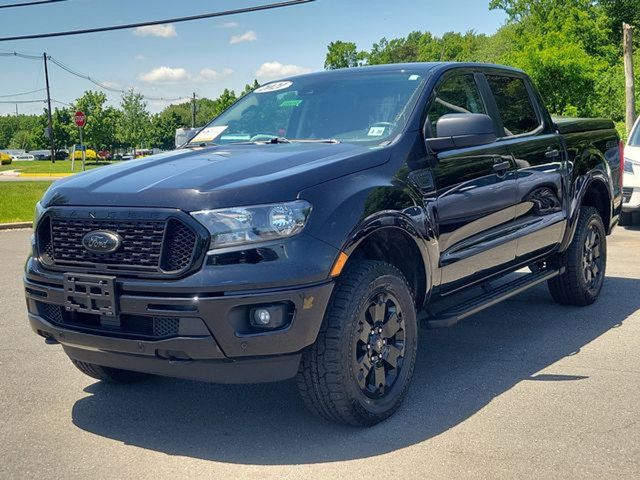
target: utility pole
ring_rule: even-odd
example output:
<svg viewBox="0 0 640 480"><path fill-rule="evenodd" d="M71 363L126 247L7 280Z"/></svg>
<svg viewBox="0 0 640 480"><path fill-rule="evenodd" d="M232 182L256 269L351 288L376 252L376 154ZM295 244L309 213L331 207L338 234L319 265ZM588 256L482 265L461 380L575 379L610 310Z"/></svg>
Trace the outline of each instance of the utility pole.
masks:
<svg viewBox="0 0 640 480"><path fill-rule="evenodd" d="M48 71L47 60L47 55L45 51L43 54L44 63L44 67L46 87L47 96L48 112L48 129L50 142L51 158L51 162L55 164L55 148L53 131L52 126L52 118L51 101L50 92Z"/></svg>
<svg viewBox="0 0 640 480"><path fill-rule="evenodd" d="M627 134L629 134L635 121L635 91L633 67L633 28L630 24L623 23L623 48L624 60L625 82L626 110L626 126Z"/></svg>
<svg viewBox="0 0 640 480"><path fill-rule="evenodd" d="M194 91L192 98L192 118L191 127L194 128L195 128L196 124L196 94Z"/></svg>

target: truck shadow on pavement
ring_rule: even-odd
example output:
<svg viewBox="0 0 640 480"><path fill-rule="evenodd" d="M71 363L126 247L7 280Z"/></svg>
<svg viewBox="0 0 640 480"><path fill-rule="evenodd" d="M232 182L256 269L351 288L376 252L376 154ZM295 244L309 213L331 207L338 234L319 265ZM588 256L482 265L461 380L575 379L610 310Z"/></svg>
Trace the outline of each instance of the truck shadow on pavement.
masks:
<svg viewBox="0 0 640 480"><path fill-rule="evenodd" d="M159 378L138 385L118 386L95 383L85 389L89 395L75 402L72 413L74 425L86 431L143 448L175 455L239 464L268 465L317 463L369 457L404 448L431 438L465 421L498 396L522 381L579 381L586 377L579 375L536 374L541 370L566 356L579 354L581 348L609 330L620 326L625 319L640 308L640 295L623 295L619 292L640 292L640 280L608 277L599 302L589 308L559 307L551 299L544 286L538 287L466 320L451 329L421 331L421 344L412 387L402 408L390 419L370 429L359 429L335 425L316 418L307 412L297 394L294 381L275 384L229 386Z"/></svg>

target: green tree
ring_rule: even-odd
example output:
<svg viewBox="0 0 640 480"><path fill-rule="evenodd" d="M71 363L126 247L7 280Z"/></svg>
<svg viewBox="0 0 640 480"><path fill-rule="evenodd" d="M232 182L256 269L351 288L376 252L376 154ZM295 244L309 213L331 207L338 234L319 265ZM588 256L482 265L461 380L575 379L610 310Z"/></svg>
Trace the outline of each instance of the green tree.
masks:
<svg viewBox="0 0 640 480"><path fill-rule="evenodd" d="M116 124L114 123L115 111L114 107L106 106L107 97L104 93L96 91L86 91L81 97L76 100L74 107L86 114L86 124L83 128L83 141L91 147L98 150L111 147L115 143L116 129ZM77 138L79 141L79 134L76 127L72 125L76 131L72 138Z"/></svg>
<svg viewBox="0 0 640 480"><path fill-rule="evenodd" d="M333 69L356 67L362 64L365 59L365 55L357 50L356 44L352 42L334 41L329 44L324 64L324 68L328 70Z"/></svg>
<svg viewBox="0 0 640 480"><path fill-rule="evenodd" d="M36 142L35 142L31 131L27 130L17 130L13 135L9 142L9 148L16 149L30 150L35 148Z"/></svg>
<svg viewBox="0 0 640 480"><path fill-rule="evenodd" d="M164 111L151 117L148 142L150 147L155 148L159 148L165 150L170 150L174 148L175 137L176 129L183 127L181 116L173 109L165 109Z"/></svg>
<svg viewBox="0 0 640 480"><path fill-rule="evenodd" d="M150 123L150 118L146 103L142 94L138 93L132 89L122 95L121 106L121 114L116 129L116 136L117 140L122 146L135 148L141 147L143 143L148 137L148 131Z"/></svg>

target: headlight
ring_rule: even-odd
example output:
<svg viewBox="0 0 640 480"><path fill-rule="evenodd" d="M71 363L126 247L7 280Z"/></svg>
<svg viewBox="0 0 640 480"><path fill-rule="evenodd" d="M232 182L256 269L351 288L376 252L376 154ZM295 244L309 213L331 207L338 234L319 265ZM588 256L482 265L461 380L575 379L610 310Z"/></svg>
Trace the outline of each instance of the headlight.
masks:
<svg viewBox="0 0 640 480"><path fill-rule="evenodd" d="M625 158L624 161L624 172L627 173L634 174L633 164L634 165L640 165L640 164L634 161L627 158Z"/></svg>
<svg viewBox="0 0 640 480"><path fill-rule="evenodd" d="M199 211L190 214L206 227L211 234L211 247L216 248L260 242L275 239L290 237L300 232L304 227L311 211L311 205L303 199L291 202L275 204Z"/></svg>
<svg viewBox="0 0 640 480"><path fill-rule="evenodd" d="M35 206L33 221L33 230L35 231L38 222L42 216L45 210L45 209L39 201L38 201Z"/></svg>

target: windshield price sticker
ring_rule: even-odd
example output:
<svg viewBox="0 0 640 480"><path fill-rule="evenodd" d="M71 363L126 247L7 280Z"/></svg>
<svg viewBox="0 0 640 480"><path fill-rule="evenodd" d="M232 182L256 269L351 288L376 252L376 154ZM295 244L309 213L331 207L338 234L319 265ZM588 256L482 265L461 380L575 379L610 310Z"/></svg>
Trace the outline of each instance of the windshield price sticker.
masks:
<svg viewBox="0 0 640 480"><path fill-rule="evenodd" d="M372 136L376 137L383 136L385 131L385 127L381 126L383 127L372 127L369 129L368 136Z"/></svg>
<svg viewBox="0 0 640 480"><path fill-rule="evenodd" d="M222 134L229 126L224 125L222 126L216 126L204 128L188 143L208 142L213 140Z"/></svg>
<svg viewBox="0 0 640 480"><path fill-rule="evenodd" d="M253 91L256 93L265 93L283 90L290 87L294 83L290 81L281 81L279 82L274 82L260 87Z"/></svg>

